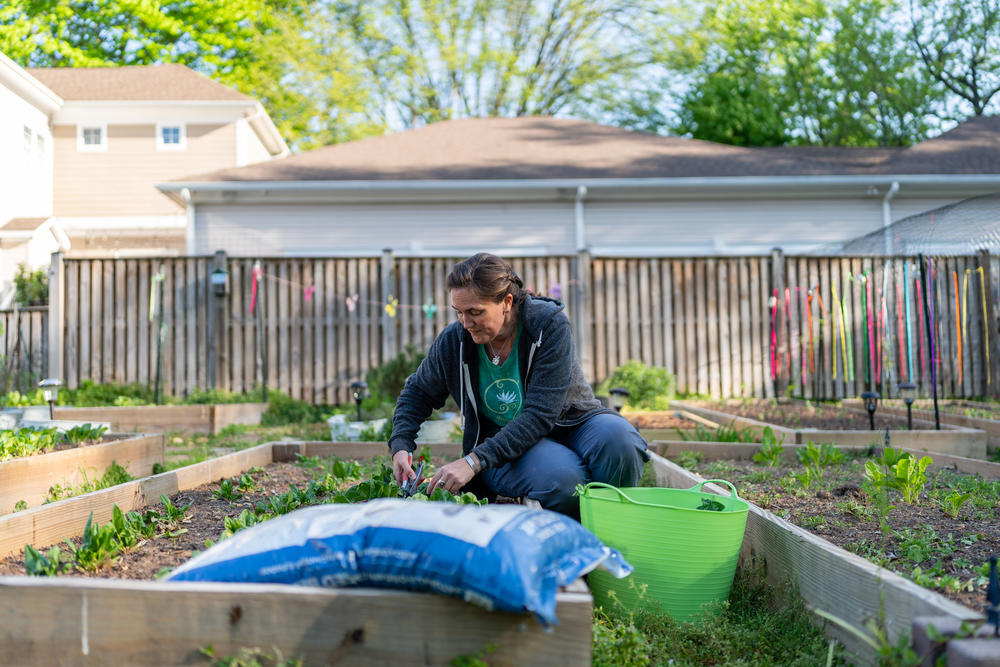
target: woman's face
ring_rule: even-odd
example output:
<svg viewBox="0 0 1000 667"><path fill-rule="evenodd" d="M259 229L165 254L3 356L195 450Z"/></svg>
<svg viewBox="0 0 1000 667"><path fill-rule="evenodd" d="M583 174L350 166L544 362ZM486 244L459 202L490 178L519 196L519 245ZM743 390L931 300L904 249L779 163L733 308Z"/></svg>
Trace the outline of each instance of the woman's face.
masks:
<svg viewBox="0 0 1000 667"><path fill-rule="evenodd" d="M509 311L514 297L508 293L499 303L483 299L476 294L472 288L464 287L450 290L452 306L464 328L469 332L476 344L484 344L490 342L496 338L507 320L505 313Z"/></svg>

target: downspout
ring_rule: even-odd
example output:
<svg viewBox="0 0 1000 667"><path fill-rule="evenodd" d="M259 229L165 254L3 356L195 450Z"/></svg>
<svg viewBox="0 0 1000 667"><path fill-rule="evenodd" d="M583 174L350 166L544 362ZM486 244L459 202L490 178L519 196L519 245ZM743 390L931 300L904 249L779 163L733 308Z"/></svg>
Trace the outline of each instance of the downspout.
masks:
<svg viewBox="0 0 1000 667"><path fill-rule="evenodd" d="M584 222L584 208L583 201L588 191L586 186L578 185L575 201L575 221L576 247L578 252L586 250Z"/></svg>
<svg viewBox="0 0 1000 667"><path fill-rule="evenodd" d="M185 237L186 255L195 255L194 244L195 209L191 193L188 188L182 188L179 193L182 199L185 203L187 219L185 230Z"/></svg>
<svg viewBox="0 0 1000 667"><path fill-rule="evenodd" d="M888 255L892 254L892 245L890 227L892 222L891 209L891 201L899 190L900 186L898 181L893 181L882 201L882 211L884 235L884 254Z"/></svg>

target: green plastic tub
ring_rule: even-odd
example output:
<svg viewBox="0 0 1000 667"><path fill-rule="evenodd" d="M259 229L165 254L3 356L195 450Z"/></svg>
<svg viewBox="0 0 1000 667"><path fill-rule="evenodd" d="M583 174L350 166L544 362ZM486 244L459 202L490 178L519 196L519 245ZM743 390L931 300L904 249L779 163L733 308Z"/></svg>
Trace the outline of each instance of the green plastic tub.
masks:
<svg viewBox="0 0 1000 667"><path fill-rule="evenodd" d="M706 480L689 489L652 488L648 487L619 488L601 483L588 484L580 500L581 522L607 545L617 549L634 568L633 576L618 580L602 570L596 570L587 577L596 604L611 608L618 602L630 609L642 606L659 607L681 622L703 615L705 603L727 599L732 585L747 518L749 504L738 497L734 486L725 480ZM702 491L701 486L711 482L728 486L732 495L726 496ZM698 509L706 500L722 506L720 511Z"/></svg>

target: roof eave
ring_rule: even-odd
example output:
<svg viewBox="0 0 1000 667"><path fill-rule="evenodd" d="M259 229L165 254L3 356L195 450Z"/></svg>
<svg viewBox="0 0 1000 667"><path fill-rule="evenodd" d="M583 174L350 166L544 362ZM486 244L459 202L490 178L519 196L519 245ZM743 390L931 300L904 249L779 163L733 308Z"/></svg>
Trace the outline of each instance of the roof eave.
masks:
<svg viewBox="0 0 1000 667"><path fill-rule="evenodd" d="M893 182L899 183L902 194L913 194L905 191L916 186L922 196L947 195L960 191L963 196L1000 190L1000 174L888 174L884 175L846 175L652 178L514 179L500 180L384 180L292 181L194 181L159 183L156 188L182 205L186 203L181 193L186 190L191 201L199 203L242 201L360 201L377 197L379 201L420 198L431 199L445 197L455 200L502 199L523 197L556 199L573 198L581 186L587 188L587 199L663 198L668 199L699 198L710 192L713 197L746 198L822 195L882 196Z"/></svg>
<svg viewBox="0 0 1000 667"><path fill-rule="evenodd" d="M60 108L64 103L63 99L43 84L10 58L0 52L0 83L21 96L48 116Z"/></svg>

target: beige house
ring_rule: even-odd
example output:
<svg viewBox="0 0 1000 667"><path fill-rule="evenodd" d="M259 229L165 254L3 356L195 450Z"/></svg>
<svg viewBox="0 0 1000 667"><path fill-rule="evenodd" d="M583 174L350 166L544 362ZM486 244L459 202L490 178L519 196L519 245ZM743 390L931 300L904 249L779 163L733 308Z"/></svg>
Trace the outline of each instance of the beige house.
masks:
<svg viewBox="0 0 1000 667"><path fill-rule="evenodd" d="M0 308L19 262L35 266L47 263L49 253L60 248L72 256L129 256L182 254L187 244L188 216L185 206L162 196L153 185L195 172L241 167L289 154L287 146L261 104L182 65L91 68L22 68L0 53Z"/></svg>

